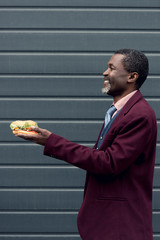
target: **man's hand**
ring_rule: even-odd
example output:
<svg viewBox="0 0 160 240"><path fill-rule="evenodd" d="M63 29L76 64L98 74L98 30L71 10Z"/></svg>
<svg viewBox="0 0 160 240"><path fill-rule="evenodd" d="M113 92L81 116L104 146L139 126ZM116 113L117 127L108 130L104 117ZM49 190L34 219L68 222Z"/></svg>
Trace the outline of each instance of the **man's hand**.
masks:
<svg viewBox="0 0 160 240"><path fill-rule="evenodd" d="M49 131L48 130L36 127L31 127L31 130L37 132L37 134L31 135L33 134L28 135L30 134L24 135L26 134L16 134L15 136L22 138L26 140L31 141L44 146L47 140L52 133Z"/></svg>

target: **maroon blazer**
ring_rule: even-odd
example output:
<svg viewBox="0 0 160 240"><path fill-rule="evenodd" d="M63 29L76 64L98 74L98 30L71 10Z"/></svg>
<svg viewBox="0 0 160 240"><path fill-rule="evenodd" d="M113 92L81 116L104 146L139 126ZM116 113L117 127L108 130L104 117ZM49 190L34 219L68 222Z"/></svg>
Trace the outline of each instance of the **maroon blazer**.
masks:
<svg viewBox="0 0 160 240"><path fill-rule="evenodd" d="M58 158L87 171L84 199L77 219L79 232L83 240L152 240L152 187L155 158L157 129L156 118L154 112L138 90L125 105L113 123L98 151L95 144L93 149L71 142L55 134L51 134L45 146L44 154L49 156Z"/></svg>

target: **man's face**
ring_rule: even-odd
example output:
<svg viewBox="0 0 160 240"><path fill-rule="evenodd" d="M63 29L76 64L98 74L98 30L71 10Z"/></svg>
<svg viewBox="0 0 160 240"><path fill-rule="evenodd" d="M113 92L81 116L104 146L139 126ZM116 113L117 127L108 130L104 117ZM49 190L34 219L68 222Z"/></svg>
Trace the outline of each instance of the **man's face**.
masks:
<svg viewBox="0 0 160 240"><path fill-rule="evenodd" d="M127 82L129 74L124 68L122 64L122 59L125 57L121 54L117 54L113 55L108 63L108 67L106 71L103 73L104 79L104 87L105 93L114 97L117 96L122 96L125 91L126 91L128 86Z"/></svg>

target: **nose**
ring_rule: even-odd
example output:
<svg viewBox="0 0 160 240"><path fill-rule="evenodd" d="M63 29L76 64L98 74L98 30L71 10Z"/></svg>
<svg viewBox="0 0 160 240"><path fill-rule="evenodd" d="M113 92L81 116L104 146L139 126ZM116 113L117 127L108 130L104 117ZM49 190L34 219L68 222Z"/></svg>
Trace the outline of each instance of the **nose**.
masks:
<svg viewBox="0 0 160 240"><path fill-rule="evenodd" d="M107 69L103 72L103 76L108 76L108 69Z"/></svg>

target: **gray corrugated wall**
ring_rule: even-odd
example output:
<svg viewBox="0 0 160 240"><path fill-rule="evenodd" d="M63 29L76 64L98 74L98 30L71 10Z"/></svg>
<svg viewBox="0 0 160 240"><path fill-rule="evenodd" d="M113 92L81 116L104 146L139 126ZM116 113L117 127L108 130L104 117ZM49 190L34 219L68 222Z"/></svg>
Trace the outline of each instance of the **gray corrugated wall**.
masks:
<svg viewBox="0 0 160 240"><path fill-rule="evenodd" d="M160 100L160 6L159 0L143 0L139 1L117 0L83 0L79 1L71 0L0 0L0 127L1 131L0 140L0 239L13 240L38 240L42 239L47 240L51 239L58 240L73 240L80 239L76 228L76 216L82 200L85 172L77 168L68 165L61 161L42 156L43 147L28 143L14 137L9 128L10 122L17 119L32 119L37 121L40 127L48 129L73 141L92 147L96 139L102 123L106 107L111 103L111 98L102 96L101 91L103 84L102 72L106 69L107 62L115 50L121 48L135 48L146 53L150 61L150 74L146 83L142 88L142 93L156 112L158 127L158 136L153 195L153 220L154 240L160 240L160 135L160 112L159 108Z"/></svg>

